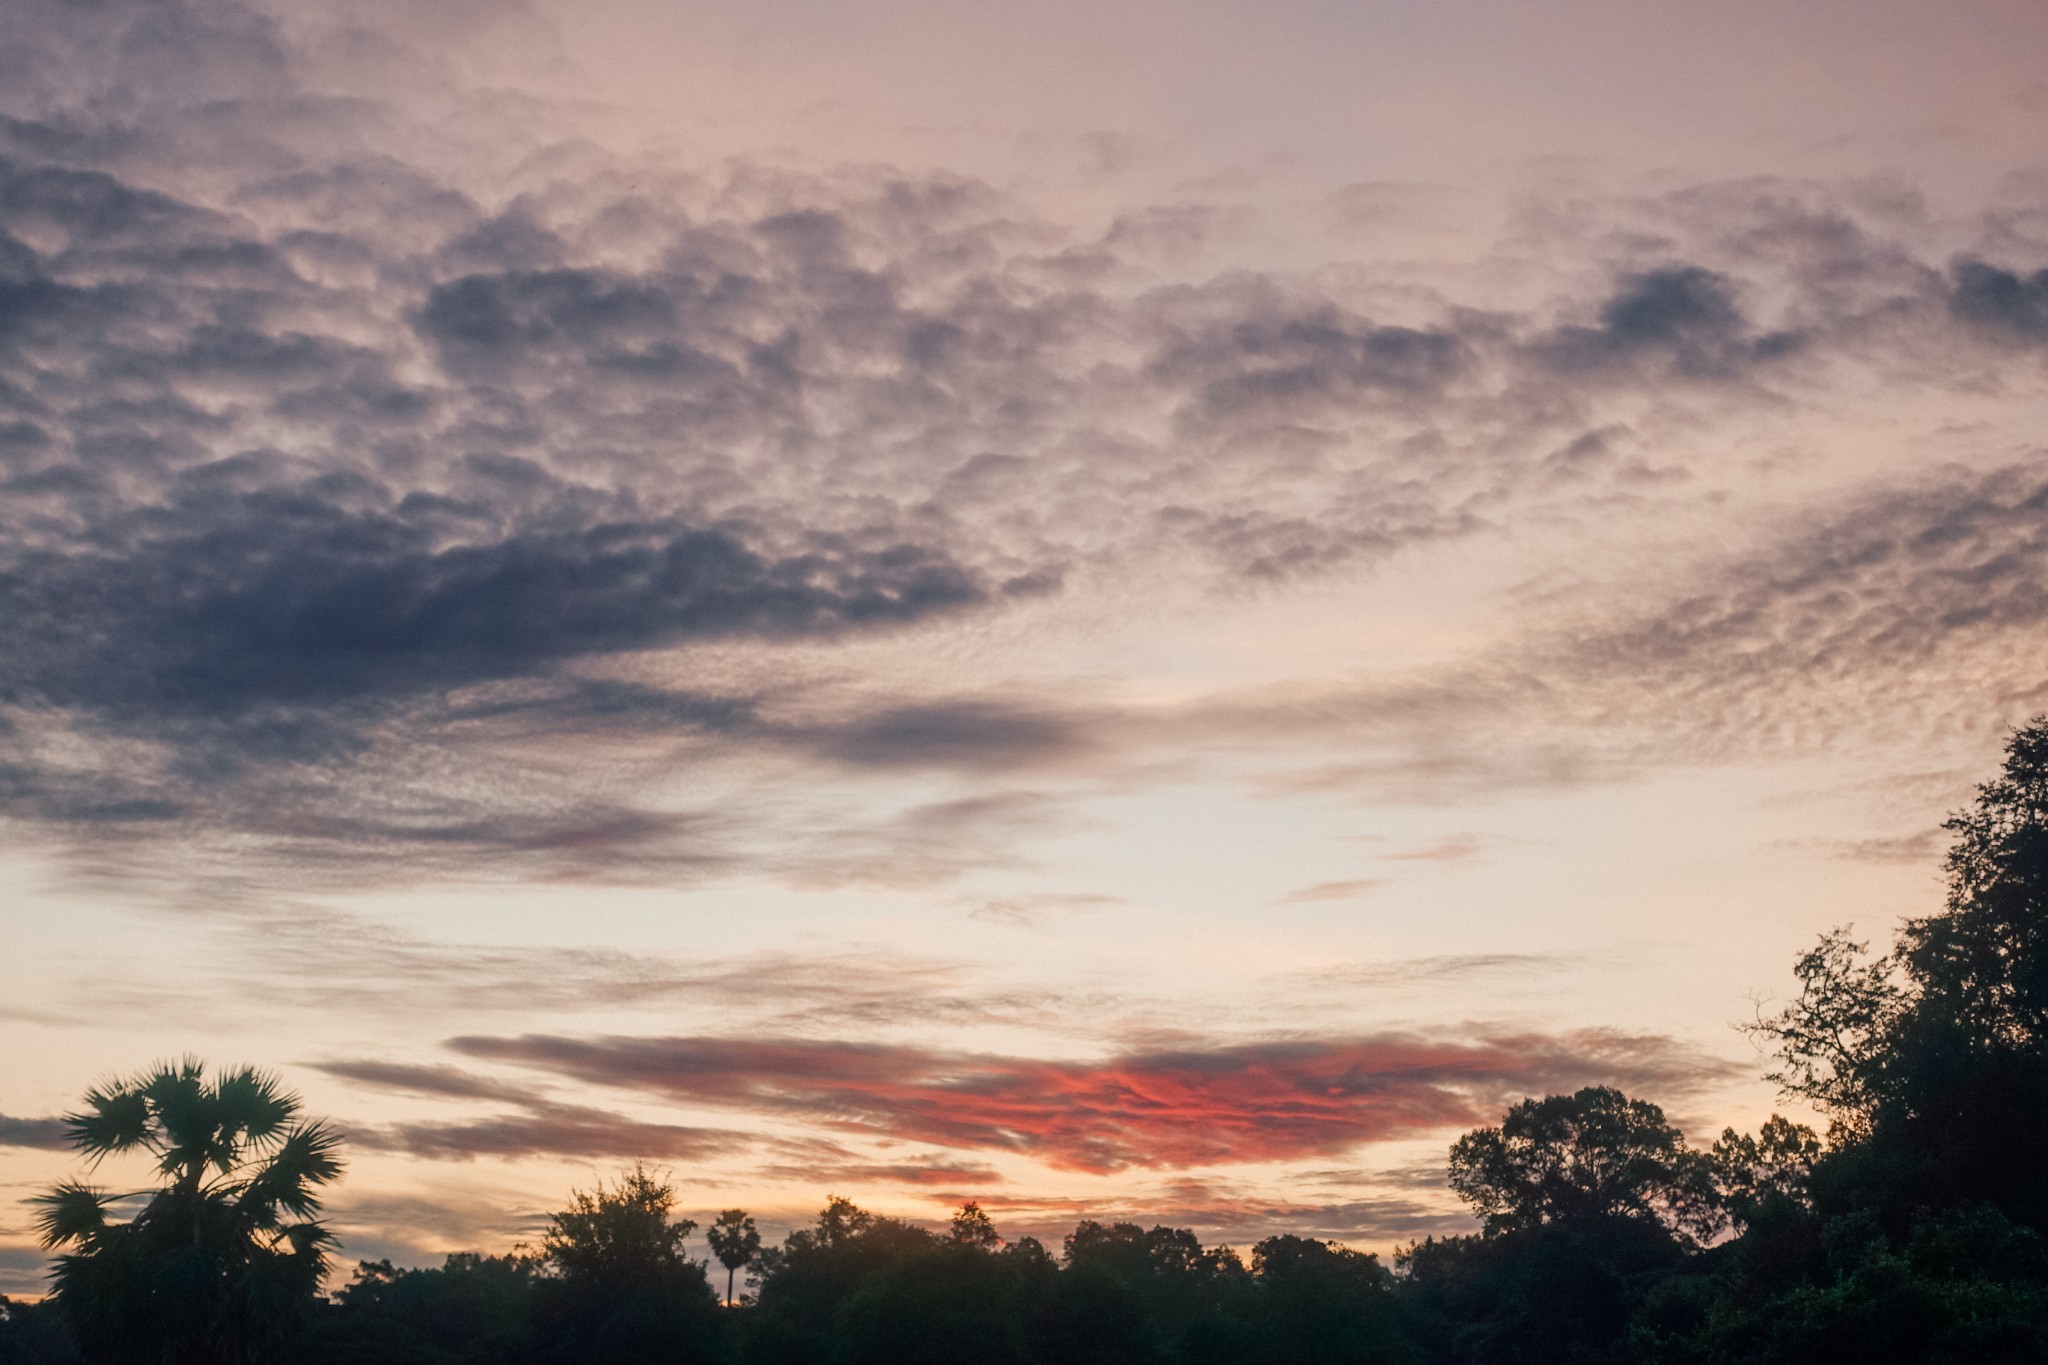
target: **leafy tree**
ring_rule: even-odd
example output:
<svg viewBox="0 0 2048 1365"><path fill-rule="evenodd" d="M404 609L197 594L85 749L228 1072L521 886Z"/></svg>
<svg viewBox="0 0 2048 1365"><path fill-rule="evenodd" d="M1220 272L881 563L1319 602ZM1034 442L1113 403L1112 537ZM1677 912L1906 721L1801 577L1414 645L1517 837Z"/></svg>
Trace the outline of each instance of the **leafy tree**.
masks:
<svg viewBox="0 0 2048 1365"><path fill-rule="evenodd" d="M683 1255L682 1244L696 1224L689 1220L670 1220L677 1199L671 1186L638 1165L609 1188L572 1192L570 1207L550 1216L550 1226L543 1235L538 1256L558 1275L560 1291L542 1315L545 1352L562 1361L604 1360L613 1364L722 1358L727 1346L715 1318L715 1303L704 1267Z"/></svg>
<svg viewBox="0 0 2048 1365"><path fill-rule="evenodd" d="M1228 1247L1204 1248L1192 1231L1161 1226L1145 1229L1130 1223L1103 1224L1089 1219L1080 1223L1064 1241L1065 1268L1059 1279L1056 1323L1062 1338L1061 1358L1081 1361L1203 1356L1235 1342L1232 1317L1250 1291L1250 1276L1240 1258Z"/></svg>
<svg viewBox="0 0 2048 1365"><path fill-rule="evenodd" d="M1801 993L1789 1006L1754 1027L1779 1053L1776 1077L1788 1092L1817 1102L1831 1114L1836 1150L1819 1174L1817 1187L1852 1203L1876 1199L1888 1207L1895 1237L1916 1208L1967 1208L1986 1200L2035 1228L2048 1228L2048 1167L2033 1156L2048 1145L2048 721L2038 720L2011 735L2001 776L1979 788L1975 803L1946 822L1956 839L1947 858L1949 889L1942 912L1903 923L1892 953L1869 960L1843 930L1827 936L1797 964Z"/></svg>
<svg viewBox="0 0 2048 1365"><path fill-rule="evenodd" d="M1260 1365L1332 1365L1405 1359L1408 1351L1399 1328L1391 1276L1375 1256L1319 1241L1281 1234L1255 1244L1250 1265L1259 1290L1248 1346L1239 1358Z"/></svg>
<svg viewBox="0 0 2048 1365"><path fill-rule="evenodd" d="M956 1245L978 1250L994 1250L1000 1248L1002 1240L987 1215L975 1201L968 1201L952 1217L950 1223L950 1239Z"/></svg>
<svg viewBox="0 0 2048 1365"><path fill-rule="evenodd" d="M931 1233L895 1219L876 1215L834 1195L811 1228L794 1229L779 1248L762 1250L760 1262L760 1283L752 1341L753 1355L767 1365L806 1365L832 1357L844 1308L863 1288L899 1266L925 1255L940 1244Z"/></svg>
<svg viewBox="0 0 2048 1365"><path fill-rule="evenodd" d="M1710 1162L1722 1203L1738 1226L1749 1225L1768 1202L1779 1201L1805 1208L1810 1202L1810 1186L1814 1168L1822 1154L1822 1142L1812 1129L1774 1114L1753 1137L1727 1128L1711 1150Z"/></svg>
<svg viewBox="0 0 2048 1365"><path fill-rule="evenodd" d="M248 1067L207 1080L201 1063L189 1060L91 1089L82 1111L67 1117L72 1142L94 1162L133 1151L149 1155L162 1182L133 1217L121 1222L110 1211L141 1194L119 1195L72 1180L37 1198L43 1245L63 1250L54 1273L54 1296L88 1357L128 1365L238 1365L272 1356L301 1329L314 1305L332 1237L316 1218L320 1190L341 1175L337 1136L324 1124L299 1122L300 1101L271 1076Z"/></svg>
<svg viewBox="0 0 2048 1365"><path fill-rule="evenodd" d="M1023 1260L988 1248L949 1240L881 1268L841 1305L835 1319L835 1358L845 1365L955 1365L969 1361L982 1365L1028 1365L1025 1302L1036 1286Z"/></svg>
<svg viewBox="0 0 2048 1365"><path fill-rule="evenodd" d="M498 1365L528 1356L535 1318L545 1286L537 1259L527 1255L491 1256L455 1252L438 1268L396 1269L389 1260L359 1263L352 1280L337 1292L300 1353L301 1365Z"/></svg>
<svg viewBox="0 0 2048 1365"><path fill-rule="evenodd" d="M680 1249L696 1225L693 1220L669 1221L676 1200L673 1188L638 1165L609 1189L601 1185L593 1192L572 1191L570 1207L550 1215L550 1224L541 1241L540 1255L569 1281L616 1284L669 1279L692 1268Z"/></svg>
<svg viewBox="0 0 2048 1365"><path fill-rule="evenodd" d="M761 1249L761 1238L753 1219L744 1210L731 1209L721 1212L707 1229L707 1239L716 1258L728 1271L728 1286L725 1303L734 1303L733 1286L735 1275L755 1262Z"/></svg>
<svg viewBox="0 0 2048 1365"><path fill-rule="evenodd" d="M1684 1265L1686 1253L1678 1240L1655 1219L1623 1216L1558 1220L1487 1235L1430 1239L1404 1249L1397 1258L1408 1331L1428 1359L1471 1365L1545 1365L1630 1359L1611 1354L1650 1295Z"/></svg>
<svg viewBox="0 0 2048 1365"><path fill-rule="evenodd" d="M1550 1222L1626 1217L1655 1221L1683 1239L1694 1241L1711 1236L1724 1221L1714 1194L1710 1161L1687 1148L1680 1132L1666 1122L1660 1107L1606 1087L1587 1087L1572 1095L1525 1100L1510 1109L1499 1127L1474 1130L1456 1143L1450 1154L1449 1183L1484 1218L1487 1234L1529 1229Z"/></svg>
<svg viewBox="0 0 2048 1365"><path fill-rule="evenodd" d="M1750 1031L1769 1040L1778 1055L1778 1068L1765 1074L1786 1094L1809 1101L1828 1115L1838 1136L1848 1140L1867 1132L1886 1087L1886 1049L1897 1024L1904 996L1890 958L1863 959L1868 945L1851 940L1848 928L1836 928L1796 960L1793 973L1800 984L1799 999L1778 1014L1750 1026Z"/></svg>

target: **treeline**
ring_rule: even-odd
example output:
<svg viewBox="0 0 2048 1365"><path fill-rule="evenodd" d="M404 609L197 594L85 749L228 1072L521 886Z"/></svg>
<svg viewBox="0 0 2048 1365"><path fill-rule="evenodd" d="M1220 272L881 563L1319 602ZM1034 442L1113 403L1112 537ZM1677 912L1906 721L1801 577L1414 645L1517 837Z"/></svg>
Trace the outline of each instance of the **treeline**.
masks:
<svg viewBox="0 0 2048 1365"><path fill-rule="evenodd" d="M362 1263L331 1295L318 1294L330 1239L316 1218L319 1189L339 1171L331 1132L298 1119L296 1101L254 1071L208 1079L192 1064L90 1092L72 1131L87 1156L143 1149L155 1154L165 1185L134 1218L117 1220L104 1193L68 1182L40 1199L44 1243L59 1253L49 1301L0 1305L0 1365L584 1365L704 1362L717 1365L1638 1365L2005 1365L2048 1360L2048 722L2013 736L2003 772L1953 819L1945 908L1902 925L1891 951L1875 956L1837 931L1797 961L1800 996L1753 1028L1777 1059L1772 1080L1822 1113L1822 1132L1775 1116L1758 1131L1692 1147L1653 1104L1602 1087L1521 1103L1451 1147L1447 1181L1481 1219L1478 1232L1415 1243L1385 1263L1335 1244L1281 1234L1240 1250L1204 1246L1188 1230L1084 1221L1055 1248L1001 1233L972 1203L939 1232L866 1212L839 1198L777 1246L763 1246L745 1212L729 1209L705 1232L714 1257L697 1261L671 1186L641 1168L573 1200L529 1254L452 1256L437 1269Z"/></svg>

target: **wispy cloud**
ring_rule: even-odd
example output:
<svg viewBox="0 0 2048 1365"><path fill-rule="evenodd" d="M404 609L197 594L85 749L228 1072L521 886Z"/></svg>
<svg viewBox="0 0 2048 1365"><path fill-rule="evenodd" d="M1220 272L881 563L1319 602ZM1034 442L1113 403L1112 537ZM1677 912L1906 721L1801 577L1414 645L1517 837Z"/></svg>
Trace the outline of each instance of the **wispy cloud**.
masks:
<svg viewBox="0 0 2048 1365"><path fill-rule="evenodd" d="M1206 1046L1128 1053L1093 1063L949 1053L913 1047L821 1041L672 1038L461 1037L448 1045L465 1056L520 1065L674 1100L767 1112L796 1113L846 1129L955 1148L1019 1151L1061 1169L1104 1173L1129 1167L1181 1167L1288 1159L1467 1124L1496 1111L1505 1100L1608 1078L1668 1093L1724 1080L1736 1069L1665 1039L1595 1031L1556 1036L1500 1033L1439 1040L1408 1034Z"/></svg>

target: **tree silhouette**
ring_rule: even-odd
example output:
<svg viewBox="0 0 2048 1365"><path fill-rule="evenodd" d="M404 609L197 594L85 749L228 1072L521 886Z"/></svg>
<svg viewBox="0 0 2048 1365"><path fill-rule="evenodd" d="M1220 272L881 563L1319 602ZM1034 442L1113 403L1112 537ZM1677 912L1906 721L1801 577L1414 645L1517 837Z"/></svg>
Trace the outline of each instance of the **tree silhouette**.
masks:
<svg viewBox="0 0 2048 1365"><path fill-rule="evenodd" d="M675 1364L690 1359L720 1359L724 1352L712 1291L702 1266L684 1256L681 1245L696 1225L690 1220L670 1221L677 1197L672 1187L638 1164L612 1186L573 1192L569 1208L551 1215L539 1255L559 1276L559 1292L541 1327L544 1357L563 1362L607 1361L608 1365Z"/></svg>
<svg viewBox="0 0 2048 1365"><path fill-rule="evenodd" d="M979 1250L992 1251L1001 1248L1002 1240L984 1210L974 1201L968 1201L952 1217L950 1223L950 1240L957 1245Z"/></svg>
<svg viewBox="0 0 2048 1365"><path fill-rule="evenodd" d="M1902 1218L1913 1207L1962 1208L1988 1201L2036 1229L2048 1229L2048 1169L2033 1156L2048 1145L2048 720L2037 720L2010 736L2002 774L1979 788L1975 803L1945 822L1957 838L1947 858L1949 890L1942 912L1904 922L1892 953L1871 959L1839 929L1799 960L1800 996L1753 1027L1779 1054L1776 1078L1787 1092L1823 1104L1834 1121L1831 1135L1842 1156L1826 1164L1825 1180L1880 1185Z"/></svg>
<svg viewBox="0 0 2048 1365"><path fill-rule="evenodd" d="M1572 1095L1525 1100L1509 1110L1499 1127L1475 1130L1453 1145L1448 1182L1481 1215L1489 1234L1537 1227L1543 1223L1621 1217L1652 1219L1684 1238L1701 1239L1715 1232L1722 1222L1708 1158L1690 1150L1657 1106L1606 1087L1587 1087Z"/></svg>
<svg viewBox="0 0 2048 1365"><path fill-rule="evenodd" d="M728 1289L725 1301L729 1305L733 1303L733 1286L736 1273L754 1263L761 1249L761 1238L753 1219L744 1210L731 1209L721 1212L707 1229L707 1237L714 1255L728 1271Z"/></svg>
<svg viewBox="0 0 2048 1365"><path fill-rule="evenodd" d="M300 1101L269 1075L247 1067L207 1080L201 1062L188 1060L94 1088L67 1122L73 1144L96 1165L108 1157L138 1151L153 1157L162 1185L153 1193L116 1194L69 1179L37 1198L42 1245L63 1251L53 1276L54 1296L88 1356L109 1361L188 1365L239 1365L271 1355L299 1329L315 1301L332 1238L316 1218L320 1189L341 1175L337 1136L323 1124L298 1122ZM125 1222L110 1216L110 1208L148 1194L141 1210Z"/></svg>
<svg viewBox="0 0 2048 1365"><path fill-rule="evenodd" d="M635 1283L665 1280L690 1263L681 1254L681 1245L696 1225L693 1220L668 1221L675 1202L674 1189L637 1164L610 1189L601 1184L594 1192L572 1191L570 1208L550 1215L550 1226L542 1236L541 1255L570 1282Z"/></svg>

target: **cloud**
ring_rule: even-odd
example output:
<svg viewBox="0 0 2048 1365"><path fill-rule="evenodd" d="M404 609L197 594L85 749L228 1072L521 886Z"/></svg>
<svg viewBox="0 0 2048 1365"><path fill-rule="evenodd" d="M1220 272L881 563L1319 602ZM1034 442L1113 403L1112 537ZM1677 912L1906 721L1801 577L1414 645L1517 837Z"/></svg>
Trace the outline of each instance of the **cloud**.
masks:
<svg viewBox="0 0 2048 1365"><path fill-rule="evenodd" d="M1929 829L1906 835L1843 840L1810 840L1788 841L1785 846L1813 851L1825 856L1852 862L1907 864L1927 869L1938 865L1947 837L1941 829Z"/></svg>
<svg viewBox="0 0 2048 1365"><path fill-rule="evenodd" d="M10 1146L49 1150L70 1150L73 1145L66 1122L59 1118L20 1118L0 1114L0 1146Z"/></svg>
<svg viewBox="0 0 2048 1365"><path fill-rule="evenodd" d="M717 173L565 147L547 112L468 91L379 26L425 20L262 11L240 3L68 5L22 0L0 90L0 621L0 812L91 846L101 864L140 846L306 875L373 850L402 878L454 873L679 881L755 867L807 885L932 885L1019 859L1019 843L1062 824L1045 792L968 791L855 824L783 819L806 784L1100 772L1181 729L1021 687L878 697L830 687L832 648L967 631L1087 595L1084 611L1147 612L1159 590L1270 591L1476 537L1687 496L1688 456L1639 457L1662 429L1842 394L1824 363L1926 385L1988 382L2015 362L2006 347L1955 347L1957 336L2039 339L2042 278L2029 263L1952 252L1930 267L1934 228L1866 189L1748 181L1584 206L1570 256L1587 264L1542 303L1422 283L1398 270L1200 272L1189 263L1220 217L1199 204L1129 212L1099 235L1043 219L972 178L863 169L808 176L750 163ZM742 754L756 784L684 811L652 794L661 780ZM1355 215L1408 214L1435 192L1383 185L1349 193ZM1528 782L1602 772L1561 745L1527 760ZM392 93L412 85L491 130L474 139ZM612 745L590 763L535 753L547 739ZM375 50L390 69L372 76L340 54ZM1434 783L1428 757L1403 760L1415 788ZM1357 771L1394 788L1394 768L1371 758Z"/></svg>
<svg viewBox="0 0 2048 1365"><path fill-rule="evenodd" d="M2038 344L2048 340L2048 269L2036 270L2031 276L1965 257L1952 267L1949 306L1956 318L1985 331L2023 344Z"/></svg>
<svg viewBox="0 0 2048 1365"><path fill-rule="evenodd" d="M308 1063L312 1068L341 1079L380 1089L444 1098L508 1101L524 1104L534 1101L533 1091L447 1066L368 1061L329 1061Z"/></svg>
<svg viewBox="0 0 2048 1365"><path fill-rule="evenodd" d="M834 1143L817 1140L784 1140L771 1144L780 1158L758 1168L761 1176L816 1188L876 1183L931 1187L939 1193L982 1189L1007 1183L1007 1178L991 1166L939 1152L901 1154L889 1160L864 1159Z"/></svg>
<svg viewBox="0 0 2048 1365"><path fill-rule="evenodd" d="M1559 971L1573 964L1573 959L1554 955L1518 953L1484 953L1476 954L1454 954L1373 962L1344 963L1289 977L1289 988L1352 989L1361 986L1380 986L1425 984L1498 974L1529 975Z"/></svg>
<svg viewBox="0 0 2048 1365"><path fill-rule="evenodd" d="M1046 764L1085 753L1097 742L1086 733L1079 713L994 699L980 700L961 698L905 705L852 716L835 724L791 735L809 741L816 752L854 767L887 769L937 767L951 770L996 771Z"/></svg>
<svg viewBox="0 0 2048 1365"><path fill-rule="evenodd" d="M1091 1063L938 1052L914 1047L822 1041L673 1038L459 1037L448 1045L466 1056L527 1066L678 1101L805 1116L845 1129L953 1148L1018 1151L1059 1169L1103 1173L1134 1167L1184 1167L1291 1159L1478 1122L1520 1095L1570 1089L1600 1078L1667 1093L1724 1079L1736 1069L1664 1039L1600 1032L1558 1036L1498 1033L1443 1041L1405 1034L1164 1049L1129 1053Z"/></svg>
<svg viewBox="0 0 2048 1365"><path fill-rule="evenodd" d="M1759 333L1737 304L1735 282L1718 272L1687 264L1643 272L1623 278L1617 291L1600 306L1596 324L1562 326L1533 343L1532 353L1543 363L1565 372L1594 371L1651 361L1673 376L1689 379L1734 379L1753 365L1794 353L1802 343L1796 333Z"/></svg>
<svg viewBox="0 0 2048 1365"><path fill-rule="evenodd" d="M352 1125L345 1131L350 1142L367 1150L399 1153L427 1160L467 1161L482 1158L566 1157L665 1160L692 1160L735 1153L748 1146L744 1135L718 1130L639 1122L615 1113L575 1106L535 1105L532 1113L465 1121L422 1121L373 1126Z"/></svg>
<svg viewBox="0 0 2048 1365"><path fill-rule="evenodd" d="M750 1144L744 1135L716 1130L642 1122L616 1113L552 1101L541 1094L449 1067L367 1061L334 1061L310 1064L326 1074L380 1089L439 1098L511 1102L524 1112L466 1121L413 1121L380 1125L350 1125L347 1139L366 1150L401 1153L423 1159L467 1161L482 1157L511 1158L542 1156L668 1160L696 1159L736 1151Z"/></svg>
<svg viewBox="0 0 2048 1365"><path fill-rule="evenodd" d="M48 1292L48 1274L51 1267L50 1257L38 1248L23 1246L0 1247L0 1294L27 1296L39 1296Z"/></svg>
<svg viewBox="0 0 2048 1365"><path fill-rule="evenodd" d="M938 957L879 951L764 952L695 958L592 948L521 948L475 942L434 942L340 914L251 914L237 959L222 965L236 996L276 1010L306 1003L301 981L320 981L322 1006L419 1019L429 1010L464 1017L490 1012L700 1008L747 1020L749 1027L784 1034L832 1034L885 1028L998 1026L1056 1030L1079 1015L1130 1002L1077 989L988 985L965 963ZM532 1087L459 1069L371 1059L328 1059L309 1064L351 1083L439 1098L526 1102ZM144 1013L161 1013L167 1000L153 994L131 1003ZM122 1000L104 996L91 1001L101 1011L120 1008Z"/></svg>
<svg viewBox="0 0 2048 1365"><path fill-rule="evenodd" d="M1291 905L1351 899L1370 892L1386 884L1385 878L1365 878L1331 881L1305 886L1286 893L1277 899L1276 904Z"/></svg>

